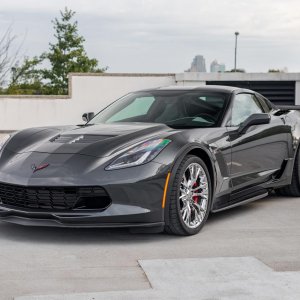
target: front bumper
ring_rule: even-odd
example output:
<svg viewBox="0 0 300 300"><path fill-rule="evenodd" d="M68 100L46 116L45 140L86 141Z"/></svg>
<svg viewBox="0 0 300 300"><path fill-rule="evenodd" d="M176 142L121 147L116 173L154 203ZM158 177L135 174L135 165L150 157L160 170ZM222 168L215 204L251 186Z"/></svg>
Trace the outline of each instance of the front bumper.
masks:
<svg viewBox="0 0 300 300"><path fill-rule="evenodd" d="M80 228L111 228L116 227L120 228L129 227L163 227L165 222L151 222L151 213L147 212L134 215L133 216L131 208L127 208L131 214L117 217L99 215L99 213L90 211L85 213L69 212L55 212L35 211L23 209L22 210L6 206L0 206L0 220L6 222L29 226L63 227ZM124 210L124 206L121 210Z"/></svg>
<svg viewBox="0 0 300 300"><path fill-rule="evenodd" d="M162 201L164 185L169 167L153 161L147 164L132 168L110 171L105 171L102 159L80 155L51 155L44 153L35 153L33 154L22 154L19 160L8 161L0 167L0 183L6 184L17 185L24 187L82 187L97 186L106 190L111 200L111 204L105 210L89 209L73 209L67 210L41 209L22 207L0 203L0 220L24 225L43 226L74 227L148 227L164 226L164 212L162 208ZM34 174L29 166L35 161L42 163L49 163L49 167Z"/></svg>

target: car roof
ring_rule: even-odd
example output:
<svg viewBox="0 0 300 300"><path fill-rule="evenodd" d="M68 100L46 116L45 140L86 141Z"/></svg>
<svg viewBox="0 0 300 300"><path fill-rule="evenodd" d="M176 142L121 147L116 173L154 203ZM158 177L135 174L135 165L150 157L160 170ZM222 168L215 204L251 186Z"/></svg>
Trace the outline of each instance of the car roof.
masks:
<svg viewBox="0 0 300 300"><path fill-rule="evenodd" d="M199 86L168 86L142 90L143 92L164 91L186 91L195 90L211 92L216 92L231 93L235 91L238 91L249 92L253 93L253 91L247 89L243 89L238 87L229 86L215 85L203 85Z"/></svg>

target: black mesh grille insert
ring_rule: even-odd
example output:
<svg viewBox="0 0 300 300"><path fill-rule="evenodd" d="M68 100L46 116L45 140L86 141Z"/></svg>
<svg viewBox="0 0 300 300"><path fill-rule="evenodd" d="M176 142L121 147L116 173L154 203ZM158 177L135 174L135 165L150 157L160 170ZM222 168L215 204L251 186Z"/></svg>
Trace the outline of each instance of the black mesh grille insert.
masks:
<svg viewBox="0 0 300 300"><path fill-rule="evenodd" d="M104 209L110 205L111 201L106 191L100 187L27 187L0 183L0 201L3 204L21 208L38 209L51 209L60 210L83 209Z"/></svg>

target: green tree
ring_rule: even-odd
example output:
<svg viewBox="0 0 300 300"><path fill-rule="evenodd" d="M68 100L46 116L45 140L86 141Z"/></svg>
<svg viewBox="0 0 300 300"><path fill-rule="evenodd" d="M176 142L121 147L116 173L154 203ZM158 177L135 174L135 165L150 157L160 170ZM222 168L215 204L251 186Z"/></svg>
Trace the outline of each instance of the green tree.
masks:
<svg viewBox="0 0 300 300"><path fill-rule="evenodd" d="M8 28L0 38L0 94L4 91L7 84L12 67L13 67L17 64L19 57L19 53L21 49L22 45L22 42L18 45L16 44L17 36L13 35L12 32L12 26L9 26Z"/></svg>
<svg viewBox="0 0 300 300"><path fill-rule="evenodd" d="M55 35L54 33L55 42L49 44L49 51L43 53L39 56L31 59L26 58L21 66L18 66L12 70L12 74L11 83L8 89L8 93L22 93L22 91L26 94L30 93L37 94L52 94L63 95L68 93L68 74L72 72L102 72L106 69L99 69L97 59L89 58L84 48L84 37L79 35L78 30L78 22L73 20L75 12L65 7L64 11L60 11L60 18L55 18L52 22L54 27ZM41 68L42 65L50 66L47 68Z"/></svg>
<svg viewBox="0 0 300 300"><path fill-rule="evenodd" d="M43 70L43 78L48 81L53 93L62 94L66 94L68 87L68 74L72 72L100 72L104 71L98 68L98 61L95 59L91 59L88 57L83 44L85 40L78 32L78 22L72 20L75 14L75 12L67 8L64 11L60 11L61 19L55 18L52 22L54 26L56 43L50 43L50 47L49 52L43 54L42 57L50 62L51 68Z"/></svg>
<svg viewBox="0 0 300 300"><path fill-rule="evenodd" d="M231 69L230 71L226 71L226 73L236 73L234 72L241 73L245 73L247 72L243 69Z"/></svg>
<svg viewBox="0 0 300 300"><path fill-rule="evenodd" d="M30 57L25 57L23 62L21 65L18 63L13 67L11 69L11 80L9 86L4 90L6 94L22 95L23 94L27 95L31 95L52 94L48 86L44 84L41 70L36 67L42 62L42 58L38 57L28 58Z"/></svg>

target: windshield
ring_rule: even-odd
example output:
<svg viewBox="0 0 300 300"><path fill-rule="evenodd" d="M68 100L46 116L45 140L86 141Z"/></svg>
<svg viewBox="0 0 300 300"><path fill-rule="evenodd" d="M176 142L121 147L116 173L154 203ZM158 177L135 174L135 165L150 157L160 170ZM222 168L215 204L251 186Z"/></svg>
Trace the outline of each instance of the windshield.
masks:
<svg viewBox="0 0 300 300"><path fill-rule="evenodd" d="M207 127L213 127L218 125L222 116L225 106L227 94L198 91L192 91L164 91L142 92L133 93L125 96L112 104L102 111L91 120L89 124L105 124L121 122L133 122L156 123L162 123L174 128Z"/></svg>

